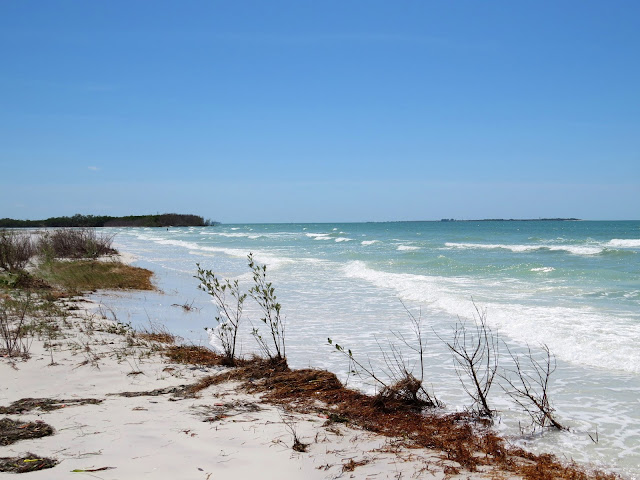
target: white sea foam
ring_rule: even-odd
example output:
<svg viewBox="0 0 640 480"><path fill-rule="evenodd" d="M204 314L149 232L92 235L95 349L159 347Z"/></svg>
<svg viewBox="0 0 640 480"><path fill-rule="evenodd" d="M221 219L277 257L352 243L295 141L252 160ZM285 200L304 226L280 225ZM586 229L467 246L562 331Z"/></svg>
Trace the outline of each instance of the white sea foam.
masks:
<svg viewBox="0 0 640 480"><path fill-rule="evenodd" d="M250 233L243 233L215 232L200 232L200 235L217 236L232 238L252 238ZM254 235L253 238L258 238L258 237Z"/></svg>
<svg viewBox="0 0 640 480"><path fill-rule="evenodd" d="M610 247L621 248L640 248L640 239L613 239L606 245Z"/></svg>
<svg viewBox="0 0 640 480"><path fill-rule="evenodd" d="M552 267L538 267L536 268L532 268L531 271L533 272L537 272L548 273L556 270Z"/></svg>
<svg viewBox="0 0 640 480"><path fill-rule="evenodd" d="M448 248L467 249L504 249L509 250L515 253L521 253L541 250L558 251L564 251L576 255L596 255L602 253L604 249L603 246L569 245L531 245L509 244L488 244L464 243L446 242L444 246Z"/></svg>
<svg viewBox="0 0 640 480"><path fill-rule="evenodd" d="M316 240L326 240L330 239L330 238L328 233L305 233L306 236L310 238L312 238Z"/></svg>
<svg viewBox="0 0 640 480"><path fill-rule="evenodd" d="M351 238L343 237L337 237L336 239L335 237L335 242L339 242L337 243L343 242L347 242L352 240Z"/></svg>
<svg viewBox="0 0 640 480"><path fill-rule="evenodd" d="M420 247L415 246L403 245L399 245L397 248L398 251L413 251L420 250Z"/></svg>
<svg viewBox="0 0 640 480"><path fill-rule="evenodd" d="M149 240L161 245L175 246L184 248L197 255L201 252L221 253L231 257L240 258L244 258L248 255L249 251L245 249L217 247L200 245L196 243L181 240L169 239L139 235L138 237L144 240ZM294 263L294 259L278 256L267 252L259 251L253 251L254 257L258 262L266 264L272 268L276 268L286 264Z"/></svg>
<svg viewBox="0 0 640 480"><path fill-rule="evenodd" d="M367 241L362 241L361 244L365 246L374 244L380 242L377 240L365 240Z"/></svg>
<svg viewBox="0 0 640 480"><path fill-rule="evenodd" d="M491 325L515 340L524 344L546 343L560 359L580 365L616 370L631 373L640 373L640 351L636 344L636 339L640 338L640 322L634 322L588 306L577 307L533 305L527 304L523 296L527 294L523 285L515 281L510 284L491 285L471 279L384 272L370 268L360 261L352 261L343 268L347 277L362 279L388 291L395 292L401 299L426 305L435 311L453 317L460 316L472 319L474 312L471 296L488 310L488 320ZM495 295L492 289L500 287L499 294Z"/></svg>
<svg viewBox="0 0 640 480"><path fill-rule="evenodd" d="M547 248L551 251L566 251L572 254L577 255L596 255L602 253L605 249L601 246L573 246L565 245L563 246L548 246L542 248Z"/></svg>

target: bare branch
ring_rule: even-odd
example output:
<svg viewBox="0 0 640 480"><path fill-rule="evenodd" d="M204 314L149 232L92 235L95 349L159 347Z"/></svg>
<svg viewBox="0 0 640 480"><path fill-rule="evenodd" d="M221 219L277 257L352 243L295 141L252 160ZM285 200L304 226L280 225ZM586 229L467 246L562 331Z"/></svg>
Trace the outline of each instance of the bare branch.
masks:
<svg viewBox="0 0 640 480"><path fill-rule="evenodd" d="M453 340L445 343L453 354L454 362L458 376L465 392L469 395L473 402L472 409L480 416L492 418L494 413L489 406L487 398L497 371L499 362L498 341L498 334L493 332L486 322L486 310L481 310L473 303L478 317L474 317L475 324L472 328L459 318L453 332Z"/></svg>
<svg viewBox="0 0 640 480"><path fill-rule="evenodd" d="M523 367L519 356L506 347L515 367L510 370L505 368L499 377L504 380L509 387L501 387L530 417L533 424L542 428L551 427L561 430L567 429L554 418L554 410L551 404L548 393L550 376L556 369L556 360L546 344L541 345L542 353L542 358L537 358L527 344L527 352L524 357L528 364L528 371Z"/></svg>

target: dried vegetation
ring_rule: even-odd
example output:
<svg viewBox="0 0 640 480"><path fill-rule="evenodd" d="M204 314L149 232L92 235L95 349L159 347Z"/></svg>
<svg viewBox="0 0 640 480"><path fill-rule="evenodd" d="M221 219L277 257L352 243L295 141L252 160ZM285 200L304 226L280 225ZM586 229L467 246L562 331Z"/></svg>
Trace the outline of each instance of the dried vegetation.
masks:
<svg viewBox="0 0 640 480"><path fill-rule="evenodd" d="M0 457L0 472L15 473L24 473L33 472L54 467L58 462L54 459L40 457L32 453L27 453L19 457Z"/></svg>
<svg viewBox="0 0 640 480"><path fill-rule="evenodd" d="M39 438L52 435L54 434L54 429L49 425L41 421L29 422L24 422L7 418L2 418L0 421L0 445L4 446L9 445L21 440Z"/></svg>
<svg viewBox="0 0 640 480"><path fill-rule="evenodd" d="M486 427L472 412L445 414L432 410L425 410L403 398L389 397L382 403L378 397L368 395L346 388L332 372L311 369L291 370L287 366L256 358L239 367L227 370L217 375L206 377L191 387L191 394L211 386L230 381L240 381L248 392L262 394L263 400L300 412L318 412L327 416L329 424L334 419L357 426L366 430L397 439L405 448L427 448L442 451L445 459L454 462L468 471L474 471L483 466L496 467L529 480L569 479L574 480L611 480L619 478L612 474L590 471L573 464L565 465L552 455L537 455L512 447Z"/></svg>

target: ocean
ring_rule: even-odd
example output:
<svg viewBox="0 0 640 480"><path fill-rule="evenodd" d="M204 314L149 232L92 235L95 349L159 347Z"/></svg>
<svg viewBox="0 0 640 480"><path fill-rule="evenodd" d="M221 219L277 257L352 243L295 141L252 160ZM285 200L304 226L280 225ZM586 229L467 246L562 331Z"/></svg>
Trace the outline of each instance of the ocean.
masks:
<svg viewBox="0 0 640 480"><path fill-rule="evenodd" d="M113 236L116 247L137 257L134 264L153 270L160 292L95 294L123 322L142 327L157 321L193 343L209 342L204 327L214 327L216 311L206 294L197 289L196 262L222 277L238 279L245 291L252 285L246 257L252 251L258 263L264 263L286 319L287 354L291 366L327 368L354 387L372 391L374 385L351 374L348 360L328 344L327 337L352 350L354 356L384 371L382 351L401 336L412 338L409 312L422 320L425 341L425 383L450 411L465 410L470 404L456 373L448 346L458 321L471 325L479 311L485 312L488 325L499 336L502 366L510 367L509 351L522 354L529 346L536 357L546 344L558 363L551 379L550 396L558 418L570 431L531 431L529 417L518 408L496 380L488 396L490 406L498 411L496 429L512 443L536 452L548 451L562 457L614 470L632 478L640 478L640 221L458 221L321 224L245 224L182 228L123 228L103 229ZM248 301L240 341L244 355L258 351L249 330L259 324L259 311Z"/></svg>

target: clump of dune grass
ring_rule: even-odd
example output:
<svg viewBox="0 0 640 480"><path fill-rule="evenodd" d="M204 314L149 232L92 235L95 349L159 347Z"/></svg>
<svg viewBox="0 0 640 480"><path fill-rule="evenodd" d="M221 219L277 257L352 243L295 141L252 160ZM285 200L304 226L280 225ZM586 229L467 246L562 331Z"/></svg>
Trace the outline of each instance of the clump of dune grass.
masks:
<svg viewBox="0 0 640 480"><path fill-rule="evenodd" d="M37 274L50 284L60 287L71 293L79 293L85 291L94 291L100 289L120 289L153 290L154 286L151 282L152 272L146 269L132 266L116 261L109 261L103 262L92 260L80 260L71 262L54 260L43 263L38 269Z"/></svg>
<svg viewBox="0 0 640 480"><path fill-rule="evenodd" d="M135 332L137 337L143 340L160 343L167 345L174 345L178 339L178 337L169 331L165 326L153 323L150 322L149 326Z"/></svg>
<svg viewBox="0 0 640 480"><path fill-rule="evenodd" d="M171 362L183 364L188 364L202 366L210 366L223 365L228 363L226 357L215 352L203 346L189 345L174 345L168 347L164 353Z"/></svg>

